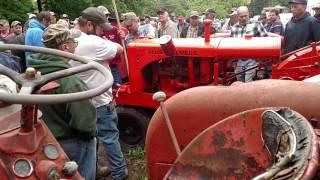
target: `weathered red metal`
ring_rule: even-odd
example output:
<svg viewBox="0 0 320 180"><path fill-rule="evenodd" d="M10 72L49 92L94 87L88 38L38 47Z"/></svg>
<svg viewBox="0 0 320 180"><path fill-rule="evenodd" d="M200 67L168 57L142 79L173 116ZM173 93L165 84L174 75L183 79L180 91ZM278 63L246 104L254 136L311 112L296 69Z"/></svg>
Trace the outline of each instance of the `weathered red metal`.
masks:
<svg viewBox="0 0 320 180"><path fill-rule="evenodd" d="M159 107L152 100L151 98L143 98L147 96L152 97L152 92L150 93L148 89L150 85L145 79L146 78L143 73L145 69L149 68L152 73L147 75L152 77L152 83L159 83L160 85L159 90L163 90L170 97L181 90L197 86L212 84L213 70L213 62L218 63L216 69L220 72L215 72L217 77L221 73L225 74L226 68L217 68L221 66L231 59L234 58L267 58L275 61L280 60L281 46L281 37L271 37L269 38L263 38L263 41L259 38L244 39L240 38L212 38L210 43L205 43L203 39L194 39L191 41L188 39L173 39L172 41L175 47L175 61L183 64L183 61L186 60L186 67L191 66L190 61L194 64L200 63L200 69L194 69L193 77L189 74L188 78L195 81L193 83L181 81L185 78L181 73L175 78L171 78L167 75L159 75L158 69L158 65L149 66L160 61L164 64L173 60L163 52L158 39L150 40L143 39L137 40L129 45L128 49L130 74L129 75L130 82L124 85L123 90L118 92L118 96L116 99L118 105L131 105L145 107ZM188 68L184 69L179 66L182 72L192 73L192 68L190 71ZM169 72L173 69L167 69L163 72ZM173 68L172 64L168 67ZM196 74L196 72L200 73L202 74Z"/></svg>
<svg viewBox="0 0 320 180"><path fill-rule="evenodd" d="M204 23L205 28L204 26L205 30L205 42L208 43L210 42L210 34L211 26L213 22L213 21L209 19L206 19L203 21Z"/></svg>
<svg viewBox="0 0 320 180"><path fill-rule="evenodd" d="M272 108L261 108L238 113L211 126L198 135L194 140L192 140L175 162L164 179L231 179L251 179L264 172L272 165L272 159L261 137L262 129L262 113ZM317 160L319 151L318 142L310 124L305 131L310 131L312 135L313 139L311 146L313 147L310 157L310 160L305 171L309 176L303 179L311 179L317 170L318 166L313 164L313 160Z"/></svg>
<svg viewBox="0 0 320 180"><path fill-rule="evenodd" d="M72 177L65 176L62 170L65 164L69 159L61 147L47 127L42 120L37 119L42 115L39 112L39 117L37 117L36 124L33 126L32 131L26 132L21 132L20 123L20 116L21 118L20 107L14 108L16 112L10 114L5 118L1 119L2 125L0 137L1 144L0 145L0 149L2 153L0 153L0 175L1 179L22 179L14 173L13 169L15 161L21 159L26 159L31 162L38 162L36 163L32 163L33 168L32 173L27 179L34 180L40 177L47 179L50 174L66 179L81 179L80 173L76 172ZM57 148L58 154L58 158L54 159L48 159L44 152L44 147L48 144L52 145ZM55 173L50 171L55 169L58 171ZM33 116L30 121L33 122ZM34 109L32 109L31 113L33 113ZM11 107L5 107L8 109Z"/></svg>
<svg viewBox="0 0 320 180"><path fill-rule="evenodd" d="M289 107L298 112L310 120L311 118L320 119L320 111L318 111L318 104L320 104L320 97L317 95L320 90L320 85L316 84L295 81L275 80L262 80L259 81L227 87L200 87L187 90L180 93L166 101L165 103L181 149L184 149L190 142L190 141L205 129L227 117L240 112L261 107ZM170 138L166 129L161 112L157 110L152 119L149 125L146 140L146 147L149 176L150 179L160 179L164 177L162 173L168 171L171 165L177 157L174 148L170 142ZM161 138L158 137L161 133Z"/></svg>
<svg viewBox="0 0 320 180"><path fill-rule="evenodd" d="M319 59L320 51L320 42L316 43L314 43L309 46L306 47L288 54L283 56L285 59L283 62L278 65L273 66L272 73L272 78L275 79L279 79L283 77L285 77L289 79L298 80L302 80L306 78L311 77L320 73L320 57Z"/></svg>

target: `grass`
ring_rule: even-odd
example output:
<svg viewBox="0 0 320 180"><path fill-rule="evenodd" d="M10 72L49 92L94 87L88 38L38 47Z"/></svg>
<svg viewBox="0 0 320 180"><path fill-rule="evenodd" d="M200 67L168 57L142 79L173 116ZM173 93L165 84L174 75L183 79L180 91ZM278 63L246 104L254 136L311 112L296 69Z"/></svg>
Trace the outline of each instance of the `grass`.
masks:
<svg viewBox="0 0 320 180"><path fill-rule="evenodd" d="M128 166L129 172L129 180L147 180L147 167L145 155L145 150L140 147L134 148L136 149L131 150L126 154L125 155Z"/></svg>

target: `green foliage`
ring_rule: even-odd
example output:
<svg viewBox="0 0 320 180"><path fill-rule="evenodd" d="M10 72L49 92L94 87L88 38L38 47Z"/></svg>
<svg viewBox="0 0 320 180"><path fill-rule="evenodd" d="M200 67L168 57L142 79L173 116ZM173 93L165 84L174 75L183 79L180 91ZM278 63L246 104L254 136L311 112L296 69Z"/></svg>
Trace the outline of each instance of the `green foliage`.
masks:
<svg viewBox="0 0 320 180"><path fill-rule="evenodd" d="M80 15L81 11L82 11L86 8L91 6L92 4L92 0L43 0L43 6L45 10L49 10L54 12L59 15L61 15L65 13L68 14L71 19L74 19Z"/></svg>
<svg viewBox="0 0 320 180"><path fill-rule="evenodd" d="M140 173L132 174L131 174L129 179L136 179L147 180L147 171L146 173L147 167L145 157L145 150L140 147L135 148L137 149L130 150L128 154L125 154L127 162L128 165L130 166L129 171L135 172L139 172Z"/></svg>
<svg viewBox="0 0 320 180"><path fill-rule="evenodd" d="M20 20L18 21L25 22L27 19L27 13L33 12L33 5L32 0L1 0L0 3L0 19L4 18L9 20L10 22L14 20Z"/></svg>
<svg viewBox="0 0 320 180"><path fill-rule="evenodd" d="M140 148L142 147L136 147L138 148L129 151L129 154L128 154L131 160L144 162L145 160L145 153L144 149Z"/></svg>
<svg viewBox="0 0 320 180"><path fill-rule="evenodd" d="M251 15L260 15L263 8L268 6L268 0L252 0L250 5L250 9Z"/></svg>
<svg viewBox="0 0 320 180"><path fill-rule="evenodd" d="M256 15L261 13L262 8L268 6L271 1L273 6L278 5L287 5L288 0L213 0L116 0L117 10L122 13L131 11L136 13L139 16L146 16L144 15L156 16L156 12L160 7L164 7L168 9L170 13L174 11L177 16L181 15L188 16L192 10L197 10L200 14L208 8L212 8L216 10L218 17L224 17L227 15L231 8L243 5L248 5L251 11L251 15ZM90 6L96 6L103 5L109 9L109 11L114 11L113 9L112 0L42 0L43 9L53 11L59 15L66 13L73 19L79 16L82 10ZM0 18L9 18L10 21L15 20L25 21L26 17L26 13L34 11L37 7L36 1L32 0L0 0Z"/></svg>
<svg viewBox="0 0 320 180"><path fill-rule="evenodd" d="M170 12L174 12L178 15L182 15L187 16L189 15L191 11L198 11L201 15L206 9L211 8L215 10L218 17L224 17L227 15L231 8L236 7L243 5L249 5L250 1L251 0L161 0L160 6L162 7L166 7Z"/></svg>
<svg viewBox="0 0 320 180"><path fill-rule="evenodd" d="M156 16L156 12L160 7L164 7L168 9L170 13L174 11L176 15L181 15L188 16L192 10L196 10L200 13L204 12L208 8L214 8L217 12L217 16L222 17L226 16L232 7L237 7L241 5L249 5L250 0L116 0L117 8L119 12L135 12L139 16L149 15L152 16ZM44 0L45 9L49 9L59 14L64 13L70 14L73 18L77 17L84 8L90 6L97 6L102 5L106 7L111 11L115 11L113 9L112 0L80 0L76 1L66 0Z"/></svg>
<svg viewBox="0 0 320 180"><path fill-rule="evenodd" d="M269 5L274 6L279 5L284 6L288 6L288 2L290 1L286 0L252 0L250 4L250 11L252 15L260 15L262 10L264 7L268 7Z"/></svg>
<svg viewBox="0 0 320 180"><path fill-rule="evenodd" d="M272 5L274 6L279 5L284 6L288 6L288 2L290 1L287 0L272 0Z"/></svg>

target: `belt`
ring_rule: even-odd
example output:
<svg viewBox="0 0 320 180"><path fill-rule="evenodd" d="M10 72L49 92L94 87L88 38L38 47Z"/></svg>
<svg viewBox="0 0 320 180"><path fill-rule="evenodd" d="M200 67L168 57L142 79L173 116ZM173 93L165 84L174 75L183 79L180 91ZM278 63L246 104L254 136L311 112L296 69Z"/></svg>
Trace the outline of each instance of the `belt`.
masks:
<svg viewBox="0 0 320 180"><path fill-rule="evenodd" d="M116 105L115 101L113 100L108 104L104 105L110 113L112 111L115 109Z"/></svg>

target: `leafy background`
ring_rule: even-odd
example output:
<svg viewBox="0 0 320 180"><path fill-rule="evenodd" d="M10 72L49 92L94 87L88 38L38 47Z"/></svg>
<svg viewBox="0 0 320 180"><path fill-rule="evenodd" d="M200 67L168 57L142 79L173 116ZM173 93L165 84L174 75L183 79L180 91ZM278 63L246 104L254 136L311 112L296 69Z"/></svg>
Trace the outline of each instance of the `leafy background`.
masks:
<svg viewBox="0 0 320 180"><path fill-rule="evenodd" d="M250 7L251 15L255 15L260 14L262 8L271 5L288 5L288 0L116 0L117 7L119 12L127 12L132 11L141 16L147 15L156 16L156 10L160 7L165 7L171 12L175 12L176 15L181 15L188 16L192 10L196 10L199 12L204 12L208 8L212 8L216 10L218 17L224 17L227 15L231 8L240 6L241 5L246 5ZM92 6L104 5L111 11L113 10L112 1L110 0L41 0L42 9L53 11L59 15L66 13L73 19L79 16L80 12L87 7ZM37 0L0 0L0 18L5 18L11 21L16 20L25 21L27 17L27 13L33 12L37 12Z"/></svg>

